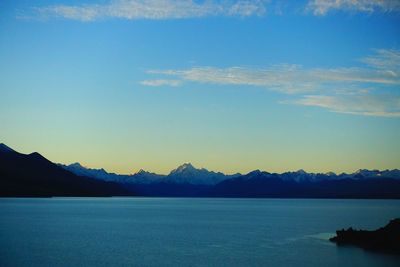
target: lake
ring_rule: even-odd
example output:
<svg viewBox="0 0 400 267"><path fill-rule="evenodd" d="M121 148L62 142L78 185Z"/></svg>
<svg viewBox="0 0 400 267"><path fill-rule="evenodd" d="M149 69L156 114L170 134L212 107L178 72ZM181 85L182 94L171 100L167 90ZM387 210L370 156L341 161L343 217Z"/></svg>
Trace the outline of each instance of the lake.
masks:
<svg viewBox="0 0 400 267"><path fill-rule="evenodd" d="M352 246L338 247L327 239L333 235L336 229L350 227L368 229L374 229L385 225L391 218L400 217L400 200L328 200L306 199L230 199L208 198L50 198L46 199L20 198L2 198L0 202L0 266L215 266L399 266L400 256L371 253Z"/></svg>

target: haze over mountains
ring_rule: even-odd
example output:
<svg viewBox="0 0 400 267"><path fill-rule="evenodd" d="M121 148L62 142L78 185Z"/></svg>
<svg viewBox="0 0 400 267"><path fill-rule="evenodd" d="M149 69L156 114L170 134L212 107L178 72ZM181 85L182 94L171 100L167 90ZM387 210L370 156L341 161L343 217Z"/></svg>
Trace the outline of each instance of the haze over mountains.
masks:
<svg viewBox="0 0 400 267"><path fill-rule="evenodd" d="M400 198L400 170L360 170L352 174L318 173L308 173L303 170L278 174L257 170L244 174L227 175L222 173L195 168L192 164L186 163L173 170L167 175L156 174L142 170L132 175L122 175L108 172L103 169L94 169L86 168L78 163L67 165L52 163L36 152L28 155L18 153L4 144L0 144L0 196L146 196L214 197L276 197L299 198Z"/></svg>

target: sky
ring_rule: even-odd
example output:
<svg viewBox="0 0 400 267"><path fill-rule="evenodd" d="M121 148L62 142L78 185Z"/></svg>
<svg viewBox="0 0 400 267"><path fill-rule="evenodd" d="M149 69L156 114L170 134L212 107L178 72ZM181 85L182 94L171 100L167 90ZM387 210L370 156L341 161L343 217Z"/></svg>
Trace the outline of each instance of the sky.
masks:
<svg viewBox="0 0 400 267"><path fill-rule="evenodd" d="M46 0L30 1L0 1L0 141L23 153L39 152L52 161L66 164L79 162L85 166L120 173L134 173L141 169L164 174L185 162L191 162L194 166L227 173L246 172L257 169L273 172L282 172L303 169L310 172L352 172L358 169L400 169L400 0L337 0L271 1L223 0L192 1L184 0L86 0L80 1Z"/></svg>

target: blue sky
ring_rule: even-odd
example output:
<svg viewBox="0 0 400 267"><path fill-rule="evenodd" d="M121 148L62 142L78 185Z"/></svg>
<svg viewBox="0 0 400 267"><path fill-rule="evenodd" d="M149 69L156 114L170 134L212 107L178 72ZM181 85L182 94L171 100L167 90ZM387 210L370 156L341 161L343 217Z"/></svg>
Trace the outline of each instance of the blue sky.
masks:
<svg viewBox="0 0 400 267"><path fill-rule="evenodd" d="M354 1L174 1L170 0L54 1L1 1L0 6L0 141L22 152L38 151L53 161L67 163L78 161L87 166L122 173L132 173L141 168L164 174L183 162L191 162L196 166L231 173L260 169L279 172L303 168L308 171L353 171L360 168L400 168L400 1Z"/></svg>

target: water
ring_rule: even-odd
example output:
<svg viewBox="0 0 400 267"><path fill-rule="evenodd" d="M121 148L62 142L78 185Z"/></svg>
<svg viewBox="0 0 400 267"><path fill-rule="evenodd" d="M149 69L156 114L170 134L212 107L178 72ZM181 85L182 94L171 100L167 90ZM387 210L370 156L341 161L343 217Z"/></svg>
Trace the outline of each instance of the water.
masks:
<svg viewBox="0 0 400 267"><path fill-rule="evenodd" d="M400 217L400 200L314 200L270 199L216 199L156 198L73 198L27 199L0 199L0 266L325 266L400 266L400 256L371 253L355 247L337 247L327 240L337 229L352 226L357 228L372 229L385 225L391 218Z"/></svg>

